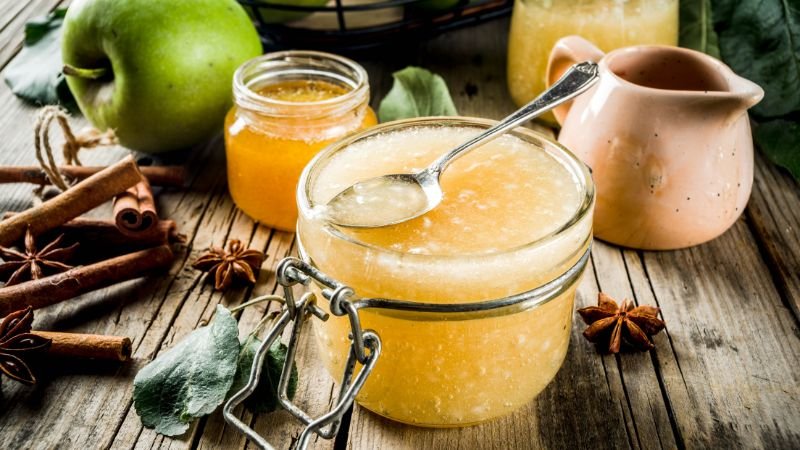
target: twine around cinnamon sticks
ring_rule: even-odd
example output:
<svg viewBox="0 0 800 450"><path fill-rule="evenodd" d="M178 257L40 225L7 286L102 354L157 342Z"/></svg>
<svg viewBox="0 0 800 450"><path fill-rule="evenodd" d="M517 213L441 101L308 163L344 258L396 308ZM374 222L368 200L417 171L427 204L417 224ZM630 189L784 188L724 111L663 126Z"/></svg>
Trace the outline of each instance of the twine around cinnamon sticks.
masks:
<svg viewBox="0 0 800 450"><path fill-rule="evenodd" d="M78 181L77 188L87 179L101 174L121 176L116 184L105 182L102 186L114 191L114 214L117 225L123 234L133 236L147 232L157 226L158 220L150 182L154 182L183 185L184 171L181 167L148 168L145 173L140 171L136 174L119 166L119 173L107 174L108 168L94 172L82 170L82 165L78 155L80 150L113 145L118 143L112 129L102 132L92 128L84 129L77 133L73 132L66 112L57 106L44 106L38 113L35 128L34 148L36 157L41 166L38 172L25 168L10 170L6 168L0 168L0 183L4 179L11 180L38 181L41 187L50 182L63 192L70 190L70 180ZM66 166L60 167L56 165L49 134L52 122L60 126L64 139L62 146L63 159ZM130 180L137 177L137 182L131 187ZM118 186L127 186L122 191ZM10 239L15 239L12 232ZM35 235L39 230L33 229ZM97 205L89 205L90 209Z"/></svg>
<svg viewBox="0 0 800 450"><path fill-rule="evenodd" d="M141 181L142 175L132 157L128 156L117 163L104 169L71 187L59 195L40 204L0 222L0 245L5 246L11 245L20 239L29 227L35 236L52 229L102 204Z"/></svg>
<svg viewBox="0 0 800 450"><path fill-rule="evenodd" d="M43 278L0 288L0 317L30 305L36 309L69 299L84 293L138 277L156 269L170 267L173 255L168 243L179 238L174 230L174 222L167 222L163 225L156 219L155 226L142 235L142 241L153 245L152 247L106 259ZM106 222L74 218L79 215L109 200L116 195L141 182L142 178L137 166L131 157L126 157L118 163L103 170L73 186L54 198L23 212L7 215L0 223L0 245L9 246L18 241L29 227L35 236L58 228L92 232L111 238L105 245L112 243L125 244L130 237L118 229L114 233Z"/></svg>
<svg viewBox="0 0 800 450"><path fill-rule="evenodd" d="M63 190L60 194L23 212L6 214L0 224L0 246L7 247L18 244L28 229L36 237L61 233L80 244L79 251L90 256L84 264L56 274L0 288L0 318L28 307L36 309L78 296L84 293L143 276L155 270L169 268L174 258L170 243L183 241L173 221L159 219L151 184L182 185L184 176L183 168L138 167L131 155L106 168L89 168L81 166L76 154L81 147L107 145L112 140L112 134L82 132L77 135L73 134L63 112L45 108L37 121L36 138L37 157L42 168L0 168L0 182L33 182L39 184L52 183ZM34 331L52 342L50 350L54 354L121 360L130 358L130 340L123 337L88 335ZM67 141L63 149L67 165L59 167L55 164L49 140L49 126L54 121L60 125ZM114 198L114 218L110 220L86 219L79 216Z"/></svg>

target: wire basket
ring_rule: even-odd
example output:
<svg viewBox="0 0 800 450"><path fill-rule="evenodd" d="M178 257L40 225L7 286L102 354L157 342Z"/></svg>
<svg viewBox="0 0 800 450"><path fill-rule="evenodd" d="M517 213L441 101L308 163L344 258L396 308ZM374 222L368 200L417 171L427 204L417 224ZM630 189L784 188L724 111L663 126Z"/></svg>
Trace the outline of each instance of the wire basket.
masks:
<svg viewBox="0 0 800 450"><path fill-rule="evenodd" d="M329 0L324 6L305 6L298 4L324 0L298 0L294 5L279 3L287 0L238 0L252 17L265 44L269 49L302 48L336 51L348 51L369 49L389 44L430 38L445 31L480 23L509 14L514 0Z"/></svg>

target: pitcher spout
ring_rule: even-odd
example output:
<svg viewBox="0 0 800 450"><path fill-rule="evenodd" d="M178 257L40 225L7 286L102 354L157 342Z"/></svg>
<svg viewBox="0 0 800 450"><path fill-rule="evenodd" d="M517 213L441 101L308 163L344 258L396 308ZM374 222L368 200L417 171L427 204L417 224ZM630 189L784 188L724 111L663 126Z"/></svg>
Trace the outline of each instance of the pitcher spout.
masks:
<svg viewBox="0 0 800 450"><path fill-rule="evenodd" d="M742 110L746 110L758 104L764 98L764 90L757 84L745 78L735 74L731 71L729 84L731 93L739 100Z"/></svg>
<svg viewBox="0 0 800 450"><path fill-rule="evenodd" d="M745 114L749 108L754 106L761 101L764 95L763 89L755 83L747 79L736 74L725 65L723 73L727 83L727 90L718 92L704 92L705 101L709 104L705 107L706 112L716 116L728 124L732 124Z"/></svg>

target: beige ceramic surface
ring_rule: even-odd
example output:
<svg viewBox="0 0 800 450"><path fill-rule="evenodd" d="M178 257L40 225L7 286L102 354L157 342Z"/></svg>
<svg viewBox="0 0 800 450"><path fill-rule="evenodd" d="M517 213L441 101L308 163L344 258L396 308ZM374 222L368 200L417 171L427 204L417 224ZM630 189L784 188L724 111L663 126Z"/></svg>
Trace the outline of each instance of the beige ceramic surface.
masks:
<svg viewBox="0 0 800 450"><path fill-rule="evenodd" d="M718 60L696 51L667 46L646 46L628 47L604 54L591 43L575 35L559 40L551 53L548 68L548 84L553 83L573 62L589 59L599 63L600 81L589 91L554 113L562 126L559 140L592 168L597 190L594 230L596 237L626 247L661 250L688 247L711 240L726 231L744 210L750 194L753 178L753 144L746 110L763 98L763 90L753 83L738 76Z"/></svg>

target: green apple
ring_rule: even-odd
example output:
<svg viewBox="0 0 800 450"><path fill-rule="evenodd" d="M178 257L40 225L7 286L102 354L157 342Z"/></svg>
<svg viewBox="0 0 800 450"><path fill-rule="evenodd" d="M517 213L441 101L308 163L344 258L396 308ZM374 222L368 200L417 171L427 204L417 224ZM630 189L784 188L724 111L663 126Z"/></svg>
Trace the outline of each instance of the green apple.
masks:
<svg viewBox="0 0 800 450"><path fill-rule="evenodd" d="M299 11L292 11L266 7L256 7L264 23L269 24L277 24L299 20L311 14L311 12ZM269 0L269 3L296 6L319 7L326 5L329 0ZM254 16L253 9L251 6L246 6L248 13Z"/></svg>
<svg viewBox="0 0 800 450"><path fill-rule="evenodd" d="M235 0L75 0L71 4L64 20L62 54L67 82L82 112L94 126L100 129L113 128L122 145L135 150L153 153L190 147L207 139L222 128L225 115L231 104L232 76L238 66L262 52L260 39L249 17Z"/></svg>

